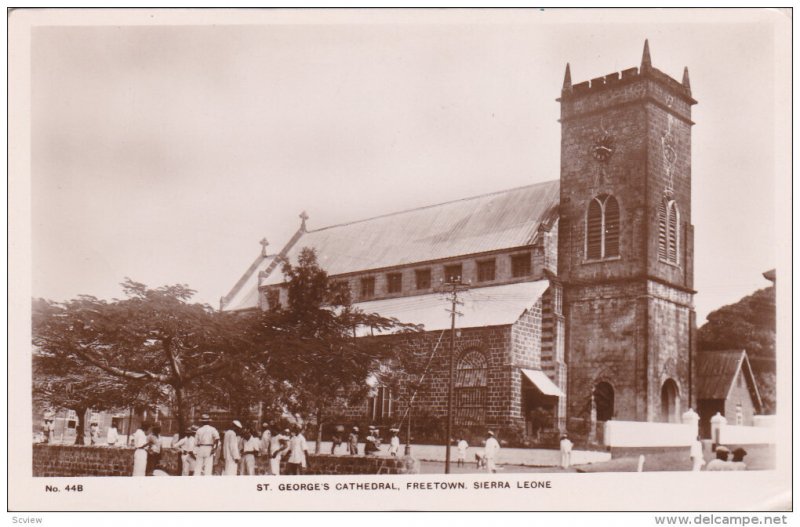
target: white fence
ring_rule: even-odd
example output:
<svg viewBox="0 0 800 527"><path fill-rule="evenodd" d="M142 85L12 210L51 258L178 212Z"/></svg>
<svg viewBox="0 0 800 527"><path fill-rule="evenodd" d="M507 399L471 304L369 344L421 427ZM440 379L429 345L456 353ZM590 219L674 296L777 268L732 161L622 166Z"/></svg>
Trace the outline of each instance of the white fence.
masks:
<svg viewBox="0 0 800 527"><path fill-rule="evenodd" d="M696 436L696 426L689 424L619 421L612 420L605 423L604 438L604 445L611 447L648 447L689 446Z"/></svg>
<svg viewBox="0 0 800 527"><path fill-rule="evenodd" d="M775 444L775 428L768 426L738 426L725 424L721 427L719 433L719 443L726 445L770 444Z"/></svg>

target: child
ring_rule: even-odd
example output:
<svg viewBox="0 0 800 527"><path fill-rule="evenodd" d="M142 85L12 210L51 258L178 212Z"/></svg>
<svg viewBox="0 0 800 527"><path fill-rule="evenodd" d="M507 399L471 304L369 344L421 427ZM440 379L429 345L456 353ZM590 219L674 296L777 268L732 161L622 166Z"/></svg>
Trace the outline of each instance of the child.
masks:
<svg viewBox="0 0 800 527"><path fill-rule="evenodd" d="M466 452L469 446L466 440L462 436L459 440L457 444L458 453L457 464L458 467L464 466L465 461L466 457Z"/></svg>

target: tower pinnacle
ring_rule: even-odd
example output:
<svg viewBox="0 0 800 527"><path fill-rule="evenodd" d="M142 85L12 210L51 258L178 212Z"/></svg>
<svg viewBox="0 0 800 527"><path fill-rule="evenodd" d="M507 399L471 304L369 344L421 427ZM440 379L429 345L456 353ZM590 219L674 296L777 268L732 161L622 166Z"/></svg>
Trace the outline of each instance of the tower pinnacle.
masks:
<svg viewBox="0 0 800 527"><path fill-rule="evenodd" d="M685 67L684 69L682 81L683 86L691 93L691 89L689 77L688 67Z"/></svg>
<svg viewBox="0 0 800 527"><path fill-rule="evenodd" d="M652 66L648 39L646 39L644 45L643 53L641 63L640 70L646 70L651 68Z"/></svg>
<svg viewBox="0 0 800 527"><path fill-rule="evenodd" d="M570 66L567 62L562 89L562 91L571 91L572 89Z"/></svg>

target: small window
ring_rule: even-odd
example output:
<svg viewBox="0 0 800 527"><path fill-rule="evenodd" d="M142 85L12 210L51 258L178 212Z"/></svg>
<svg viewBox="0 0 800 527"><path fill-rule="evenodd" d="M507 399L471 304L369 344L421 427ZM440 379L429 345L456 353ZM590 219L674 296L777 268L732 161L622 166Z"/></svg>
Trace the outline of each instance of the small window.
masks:
<svg viewBox="0 0 800 527"><path fill-rule="evenodd" d="M679 228L680 216L676 202L665 197L661 202L659 208L659 259L670 263L679 264Z"/></svg>
<svg viewBox="0 0 800 527"><path fill-rule="evenodd" d="M482 261L478 262L478 282L484 282L491 281L495 280L495 261L493 258L492 260Z"/></svg>
<svg viewBox="0 0 800 527"><path fill-rule="evenodd" d="M511 257L512 271L512 277L524 277L530 275L531 271L531 257L530 253L525 253L523 254L514 255Z"/></svg>
<svg viewBox="0 0 800 527"><path fill-rule="evenodd" d="M365 299L373 298L375 295L375 277L365 277L361 279L361 283L360 298Z"/></svg>
<svg viewBox="0 0 800 527"><path fill-rule="evenodd" d="M387 276L387 293L400 293L402 289L402 273L388 273Z"/></svg>
<svg viewBox="0 0 800 527"><path fill-rule="evenodd" d="M462 264L451 265L445 266L444 270L445 278L445 282L450 283L462 281Z"/></svg>
<svg viewBox="0 0 800 527"><path fill-rule="evenodd" d="M431 289L431 269L422 269L415 272L416 278L416 289L420 290L423 289Z"/></svg>

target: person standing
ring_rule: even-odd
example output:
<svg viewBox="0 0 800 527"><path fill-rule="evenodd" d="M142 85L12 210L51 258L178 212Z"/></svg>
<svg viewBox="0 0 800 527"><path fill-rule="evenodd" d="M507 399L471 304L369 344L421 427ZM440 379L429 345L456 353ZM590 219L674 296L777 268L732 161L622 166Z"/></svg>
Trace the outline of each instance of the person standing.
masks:
<svg viewBox="0 0 800 527"><path fill-rule="evenodd" d="M705 462L703 454L703 448L702 443L698 435L692 442L690 446L690 458L692 462L692 471L700 471Z"/></svg>
<svg viewBox="0 0 800 527"><path fill-rule="evenodd" d="M490 430L488 432L488 436L485 443L484 454L484 460L485 458L487 472L496 473L496 457L501 447L495 437L494 432Z"/></svg>
<svg viewBox="0 0 800 527"><path fill-rule="evenodd" d="M573 444L571 440L569 439L567 434L562 434L560 441L560 448L561 466L564 470L571 466L571 455Z"/></svg>
<svg viewBox="0 0 800 527"><path fill-rule="evenodd" d="M380 441L378 436L377 431L374 427L370 426L368 431L368 435L365 440L365 446L364 451L365 455L373 455L380 451L379 450Z"/></svg>
<svg viewBox="0 0 800 527"><path fill-rule="evenodd" d="M290 432L287 428L282 433L278 433L272 436L270 447L270 473L275 476L280 475L280 466L283 455L287 452Z"/></svg>
<svg viewBox="0 0 800 527"><path fill-rule="evenodd" d="M146 445L147 456L146 475L151 476L153 475L153 471L157 468L161 457L162 448L160 435L161 429L160 425L154 424L151 428L147 438L147 447Z"/></svg>
<svg viewBox="0 0 800 527"><path fill-rule="evenodd" d="M269 423L264 422L262 425L261 441L260 452L261 455L270 456L271 452L271 440L272 436L271 429Z"/></svg>
<svg viewBox="0 0 800 527"><path fill-rule="evenodd" d="M342 425L337 425L333 433L331 441L332 442L331 449L331 455L334 455L336 450L343 442L344 428Z"/></svg>
<svg viewBox="0 0 800 527"><path fill-rule="evenodd" d="M196 456L195 452L196 446L196 441L195 434L196 430L194 425L185 431L185 435L175 443L175 447L179 449L181 457L181 475L186 476L190 475L194 472Z"/></svg>
<svg viewBox="0 0 800 527"><path fill-rule="evenodd" d="M389 452L391 456L397 457L399 453L400 445L400 439L398 435L400 429L394 428L390 430L391 434Z"/></svg>
<svg viewBox="0 0 800 527"><path fill-rule="evenodd" d="M107 434L107 445L112 447L116 445L118 441L119 437L118 431L115 425L113 423L109 428Z"/></svg>
<svg viewBox="0 0 800 527"><path fill-rule="evenodd" d="M289 457L287 463L287 475L302 475L304 470L307 466L306 455L307 457L307 444L301 428L296 427L292 430L292 434L289 443Z"/></svg>
<svg viewBox="0 0 800 527"><path fill-rule="evenodd" d="M210 418L208 414L201 415L201 422L202 426L195 432L195 445L196 456L194 474L196 476L204 475L209 476L213 474L214 455L220 443L220 437L217 429L210 425Z"/></svg>
<svg viewBox="0 0 800 527"><path fill-rule="evenodd" d="M99 426L97 422L92 422L90 425L90 445L97 445L99 442Z"/></svg>
<svg viewBox="0 0 800 527"><path fill-rule="evenodd" d="M457 466L462 467L465 463L467 450L469 446L467 441L462 437L457 443Z"/></svg>
<svg viewBox="0 0 800 527"><path fill-rule="evenodd" d="M54 432L55 428L53 419L46 418L43 427L43 431L45 439L45 443L52 444L54 440Z"/></svg>
<svg viewBox="0 0 800 527"><path fill-rule="evenodd" d="M146 472L148 456L146 448L148 441L144 429L149 431L149 424L143 422L133 434L134 457L133 472L132 476L146 476Z"/></svg>
<svg viewBox="0 0 800 527"><path fill-rule="evenodd" d="M354 426L348 438L348 442L349 452L350 455L358 455L358 444L359 440L358 436L359 428Z"/></svg>
<svg viewBox="0 0 800 527"><path fill-rule="evenodd" d="M261 447L262 443L260 439L253 434L251 430L247 430L243 435L245 439L243 448L242 461L242 475L256 475L255 466L256 456L258 456L261 451Z"/></svg>
<svg viewBox="0 0 800 527"><path fill-rule="evenodd" d="M239 439L238 434L241 433L242 425L237 419L232 422L233 427L225 432L224 436L223 445L224 470L223 475L237 475L238 464L240 460Z"/></svg>

